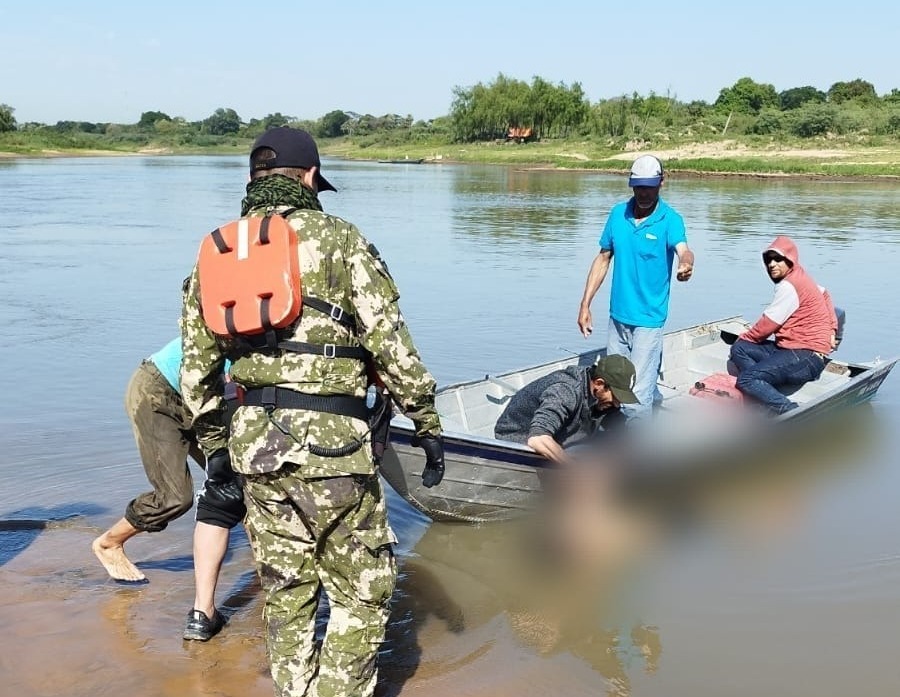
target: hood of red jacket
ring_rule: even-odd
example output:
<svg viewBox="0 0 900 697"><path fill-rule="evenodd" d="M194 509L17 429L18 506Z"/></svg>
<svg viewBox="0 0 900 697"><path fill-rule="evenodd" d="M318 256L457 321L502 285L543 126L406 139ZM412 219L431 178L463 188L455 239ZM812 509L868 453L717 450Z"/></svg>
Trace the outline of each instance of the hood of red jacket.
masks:
<svg viewBox="0 0 900 697"><path fill-rule="evenodd" d="M770 251L774 251L787 259L791 262L792 269L799 266L799 251L792 239L786 236L779 236L762 252L764 264L765 264L765 254Z"/></svg>

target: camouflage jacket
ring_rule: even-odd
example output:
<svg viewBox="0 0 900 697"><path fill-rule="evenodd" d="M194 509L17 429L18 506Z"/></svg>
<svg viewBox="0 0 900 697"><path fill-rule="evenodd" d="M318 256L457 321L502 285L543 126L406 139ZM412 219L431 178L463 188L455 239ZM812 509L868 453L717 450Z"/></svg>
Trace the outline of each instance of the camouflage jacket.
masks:
<svg viewBox="0 0 900 697"><path fill-rule="evenodd" d="M284 331L283 339L317 344L362 345L372 354L374 366L400 409L416 423L418 435L438 435L442 430L434 405L435 381L420 359L398 305L399 293L376 249L349 222L316 210L302 209L287 216L300 238L299 252L303 294L330 302L357 317L356 333L317 310L305 306L300 321ZM231 423L230 436L221 418L223 399L218 377L233 345L228 339L211 333L203 320L196 265L185 288L181 325L183 345L181 384L184 401L195 415L194 426L201 447L208 454L228 445L234 470L245 474L275 471L288 462L301 464L303 476L314 477L372 473L373 467L368 427L362 420L320 412L291 409L275 409L270 420L262 407L240 406ZM364 362L355 359L277 351L273 353L256 352L236 357L230 372L234 381L248 388L274 385L309 394L365 396L368 381ZM309 452L308 443L327 448L338 448L360 438L366 445L346 457L324 457ZM248 214L255 216L286 209L257 207Z"/></svg>

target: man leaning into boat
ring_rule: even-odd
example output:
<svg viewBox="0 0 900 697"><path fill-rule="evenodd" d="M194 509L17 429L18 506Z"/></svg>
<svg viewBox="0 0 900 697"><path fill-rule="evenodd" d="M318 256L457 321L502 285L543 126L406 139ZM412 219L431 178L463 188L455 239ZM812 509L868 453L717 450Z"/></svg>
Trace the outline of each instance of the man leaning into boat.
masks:
<svg viewBox="0 0 900 697"><path fill-rule="evenodd" d="M599 425L605 432L624 424L624 416L620 410L621 404L637 404L638 400L633 391L635 383L635 368L629 359L619 355L601 356L592 366L572 366L563 370L555 371L528 384L514 395L496 423L495 434L497 438L526 444L540 455L560 464L567 460L563 445L577 435L591 435Z"/></svg>

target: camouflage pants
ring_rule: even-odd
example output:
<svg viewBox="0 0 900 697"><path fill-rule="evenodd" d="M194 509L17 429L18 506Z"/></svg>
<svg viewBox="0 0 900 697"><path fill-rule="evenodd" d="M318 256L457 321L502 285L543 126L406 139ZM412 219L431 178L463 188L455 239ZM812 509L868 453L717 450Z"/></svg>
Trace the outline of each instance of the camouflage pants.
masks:
<svg viewBox="0 0 900 697"><path fill-rule="evenodd" d="M278 697L335 697L342 696L365 697L373 695L377 677L376 656L384 636L388 612L397 572L391 544L396 541L387 521L384 497L378 476L344 476L303 480L298 475L299 465L288 465L273 473L246 475L244 493L248 511L245 523L265 597L268 656ZM327 596L330 613L327 630L320 648L315 642L315 619L318 602L323 592Z"/></svg>

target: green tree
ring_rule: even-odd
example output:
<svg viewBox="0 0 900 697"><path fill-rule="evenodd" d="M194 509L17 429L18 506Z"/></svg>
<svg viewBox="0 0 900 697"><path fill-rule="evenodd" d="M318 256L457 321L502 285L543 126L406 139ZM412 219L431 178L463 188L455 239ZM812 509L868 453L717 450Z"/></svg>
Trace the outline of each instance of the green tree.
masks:
<svg viewBox="0 0 900 697"><path fill-rule="evenodd" d="M761 135L773 135L782 131L784 115L781 111L769 108L761 111L756 120L750 128L751 133Z"/></svg>
<svg viewBox="0 0 900 697"><path fill-rule="evenodd" d="M759 114L761 110L767 107L778 108L779 102L778 95L773 85L769 84L757 83L748 77L740 78L731 88L722 88L714 105L718 111L728 112L733 111L739 113L755 115Z"/></svg>
<svg viewBox="0 0 900 697"><path fill-rule="evenodd" d="M274 114L269 114L261 120L261 125L263 126L263 130L267 130L271 128L279 127L288 125L294 119L290 116L283 115L279 112L275 112Z"/></svg>
<svg viewBox="0 0 900 697"><path fill-rule="evenodd" d="M695 119L704 118L711 108L709 104L702 100L694 100L687 104L685 108L688 116Z"/></svg>
<svg viewBox="0 0 900 697"><path fill-rule="evenodd" d="M561 83L557 88L556 101L560 106L560 113L557 121L554 125L562 129L561 135L565 137L587 123L590 115L590 106L580 83L576 82L569 87Z"/></svg>
<svg viewBox="0 0 900 697"><path fill-rule="evenodd" d="M212 135L224 135L237 133L240 129L242 124L241 120L237 113L232 109L228 108L218 108L211 116L201 122L201 130L205 133Z"/></svg>
<svg viewBox="0 0 900 697"><path fill-rule="evenodd" d="M528 95L528 110L531 116L531 124L535 137L539 139L543 134L545 129L550 128L559 117L559 109L555 99L555 87L540 77L534 76Z"/></svg>
<svg viewBox="0 0 900 697"><path fill-rule="evenodd" d="M900 111L894 111L887 116L886 123L886 131L891 134L894 135L900 134Z"/></svg>
<svg viewBox="0 0 900 697"><path fill-rule="evenodd" d="M159 111L147 111L142 113L137 125L142 130L152 130L154 127L157 121L172 121L171 117L163 112Z"/></svg>
<svg viewBox="0 0 900 697"><path fill-rule="evenodd" d="M629 98L623 95L622 97L599 101L593 108L593 128L596 133L602 136L615 138L624 135L628 124L629 112Z"/></svg>
<svg viewBox="0 0 900 697"><path fill-rule="evenodd" d="M506 137L511 127L532 128L535 137L552 136L565 136L588 122L590 108L580 84L575 82L570 88L564 84L552 85L539 77L535 77L530 85L522 81L510 78L501 73L490 85L478 84L471 88L456 87L450 113L453 137L459 141L493 140Z"/></svg>
<svg viewBox="0 0 900 697"><path fill-rule="evenodd" d="M342 110L334 110L324 115L321 119L321 125L319 130L319 134L324 137L338 137L342 135L344 125L351 117Z"/></svg>
<svg viewBox="0 0 900 697"><path fill-rule="evenodd" d="M190 132L192 128L183 117L175 117L171 119L162 119L158 120L154 123L153 130L161 135L171 136L178 135L183 135Z"/></svg>
<svg viewBox="0 0 900 697"><path fill-rule="evenodd" d="M243 127L242 135L252 138L257 137L270 128L285 126L292 124L296 127L301 127L297 125L295 117L284 115L279 112L273 114L269 114L261 119L251 118L247 124ZM306 128L303 130L310 130Z"/></svg>
<svg viewBox="0 0 900 697"><path fill-rule="evenodd" d="M778 96L781 110L790 110L798 108L808 103L825 103L827 96L825 93L812 86L804 86L800 87L796 87L783 91Z"/></svg>
<svg viewBox="0 0 900 697"><path fill-rule="evenodd" d="M838 104L851 100L857 100L863 103L873 103L877 100L877 96L874 86L869 82L859 78L846 82L836 82L829 89L827 95L830 102Z"/></svg>
<svg viewBox="0 0 900 697"><path fill-rule="evenodd" d="M837 119L836 107L828 104L816 104L812 103L792 111L792 122L789 129L799 137L808 138L825 134L834 129Z"/></svg>
<svg viewBox="0 0 900 697"><path fill-rule="evenodd" d="M0 104L0 132L3 132L16 130L16 121L13 115L15 109L5 104Z"/></svg>

